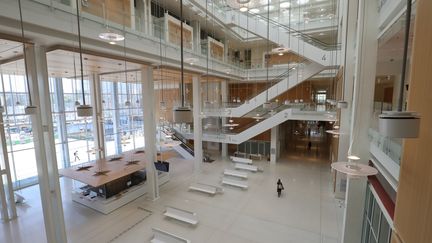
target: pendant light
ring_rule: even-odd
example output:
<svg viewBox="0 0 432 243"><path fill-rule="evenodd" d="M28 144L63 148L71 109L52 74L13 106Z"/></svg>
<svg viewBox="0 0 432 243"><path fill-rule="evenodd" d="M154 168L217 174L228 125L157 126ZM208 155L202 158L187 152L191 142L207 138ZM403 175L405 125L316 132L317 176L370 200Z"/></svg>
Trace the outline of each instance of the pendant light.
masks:
<svg viewBox="0 0 432 243"><path fill-rule="evenodd" d="M160 80L161 88L161 100L159 106L160 104L160 110L165 111L166 111L167 108L166 103L164 99L164 79L162 75L163 57L162 38L162 27L160 23L159 36L159 51L160 63L158 68ZM163 8L161 8L158 4L158 11L164 11ZM159 16L164 15L159 12ZM165 1L164 3L164 8L165 6Z"/></svg>
<svg viewBox="0 0 432 243"><path fill-rule="evenodd" d="M353 131L352 137L351 137L348 150L347 157L348 161L335 162L331 164L331 168L341 173L345 174L348 178L352 179L363 178L374 175L378 174L378 170L373 167L363 163L358 163L361 158L352 153L352 147L357 136L360 131ZM356 119L359 114L357 111L358 107L354 107L353 106L354 112L354 116L352 120L352 127L357 127L357 119ZM326 132L334 135L335 136L344 135L347 134L338 130L327 130ZM356 106L358 106L359 102L355 102ZM333 6L337 5L333 1ZM345 77L344 79L344 86L345 84ZM335 19L339 19L338 17Z"/></svg>
<svg viewBox="0 0 432 243"><path fill-rule="evenodd" d="M180 89L181 93L181 106L174 109L173 112L173 119L174 123L192 123L193 121L193 117L192 110L188 107L185 106L184 82L184 66L183 39L183 0L180 0L180 26L181 30L180 33L181 38L180 42L181 66L181 85ZM193 98L197 98L199 97L195 97Z"/></svg>
<svg viewBox="0 0 432 243"><path fill-rule="evenodd" d="M21 29L21 33L23 52L24 57L25 75L27 88L29 100L29 105L25 107L24 112L25 110L25 114L29 115L36 114L37 110L37 107L32 104L32 99L30 89L29 81L28 68L26 51L26 47L24 31L22 12L21 0L18 0L19 8L20 19Z"/></svg>
<svg viewBox="0 0 432 243"><path fill-rule="evenodd" d="M405 35L404 48L402 70L397 111L393 111L385 112L379 116L379 132L383 135L388 137L397 138L416 138L419 136L420 124L420 116L415 112L403 112L404 88L407 65L408 53L408 49L410 28L411 16L411 11L412 5L411 0L407 0L407 5L405 27Z"/></svg>
<svg viewBox="0 0 432 243"><path fill-rule="evenodd" d="M108 21L108 14L106 10L106 7L105 0L104 0L103 4L102 2L103 16L104 18L106 31L99 34L98 37L103 40L108 41L109 44L115 45L117 42L122 41L126 38L122 35L114 32L109 28ZM78 9L78 4L77 7Z"/></svg>
<svg viewBox="0 0 432 243"><path fill-rule="evenodd" d="M205 24L207 44L206 63L206 100L204 103L204 108L209 108L211 104L209 101L209 54L211 46L209 41L208 28L208 0L206 0L206 4L205 13L206 11L205 20Z"/></svg>
<svg viewBox="0 0 432 243"><path fill-rule="evenodd" d="M285 47L284 45L280 43L280 37L279 39L280 33L279 35L280 29L278 26L278 31L277 36L278 42L276 43L278 43L277 47L273 48L272 51L274 53L276 53L281 56L285 53L289 51L289 48ZM280 20L280 15L281 9L279 9L278 12L278 20Z"/></svg>
<svg viewBox="0 0 432 243"><path fill-rule="evenodd" d="M77 107L77 113L78 117L89 117L93 115L93 110L91 106L86 104L85 98L84 83L83 62L82 51L82 47L81 32L80 27L79 2L80 1L76 0L76 11L78 31L79 48L81 73L81 84L82 96L83 104Z"/></svg>

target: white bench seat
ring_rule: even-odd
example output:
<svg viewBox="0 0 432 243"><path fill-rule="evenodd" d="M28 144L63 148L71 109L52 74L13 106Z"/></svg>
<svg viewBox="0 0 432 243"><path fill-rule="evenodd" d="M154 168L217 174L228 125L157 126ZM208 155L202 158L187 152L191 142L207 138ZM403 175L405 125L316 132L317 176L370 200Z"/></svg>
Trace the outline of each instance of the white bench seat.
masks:
<svg viewBox="0 0 432 243"><path fill-rule="evenodd" d="M164 216L168 217L184 222L188 223L192 225L197 225L198 223L198 218L196 214L196 213L172 207L166 207L166 212L165 210Z"/></svg>
<svg viewBox="0 0 432 243"><path fill-rule="evenodd" d="M181 237L163 230L155 228L152 228L153 234L153 239L149 242L154 243L189 243L192 241L183 238Z"/></svg>
<svg viewBox="0 0 432 243"><path fill-rule="evenodd" d="M223 191L223 189L219 187L205 184L203 183L194 183L189 186L189 190L197 191L207 193L211 195L215 195L215 194Z"/></svg>
<svg viewBox="0 0 432 243"><path fill-rule="evenodd" d="M251 164L252 164L252 160L247 158L243 158L231 156L232 157L230 157L233 162L236 163Z"/></svg>
<svg viewBox="0 0 432 243"><path fill-rule="evenodd" d="M260 154L249 154L249 158L251 159L255 158L257 160L262 160L262 155Z"/></svg>
<svg viewBox="0 0 432 243"><path fill-rule="evenodd" d="M229 179L224 177L223 179L222 177L222 184L238 187L243 189L247 189L248 187L248 183L246 181L242 181Z"/></svg>
<svg viewBox="0 0 432 243"><path fill-rule="evenodd" d="M248 178L248 174L245 172L236 171L236 170L225 169L223 173L225 175L236 177L244 179L247 179Z"/></svg>
<svg viewBox="0 0 432 243"><path fill-rule="evenodd" d="M236 164L235 167L235 169L245 170L255 172L261 171L263 170L257 167L258 166L243 164Z"/></svg>

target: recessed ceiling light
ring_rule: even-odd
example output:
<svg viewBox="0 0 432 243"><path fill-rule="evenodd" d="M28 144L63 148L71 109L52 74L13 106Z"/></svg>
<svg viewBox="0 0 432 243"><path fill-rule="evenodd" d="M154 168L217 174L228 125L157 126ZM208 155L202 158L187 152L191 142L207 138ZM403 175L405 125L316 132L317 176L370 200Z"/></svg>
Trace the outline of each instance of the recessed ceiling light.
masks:
<svg viewBox="0 0 432 243"><path fill-rule="evenodd" d="M325 34L321 32L320 34L319 32L319 36L323 36Z"/></svg>
<svg viewBox="0 0 432 243"><path fill-rule="evenodd" d="M117 43L113 41L110 41L109 44L114 45Z"/></svg>
<svg viewBox="0 0 432 243"><path fill-rule="evenodd" d="M259 9L255 8L250 10L249 11L249 12L254 13L258 13L261 11Z"/></svg>
<svg viewBox="0 0 432 243"><path fill-rule="evenodd" d="M325 11L325 8L321 8L320 10L321 12Z"/></svg>
<svg viewBox="0 0 432 243"><path fill-rule="evenodd" d="M290 2L284 2L280 3L280 8L289 8L290 6Z"/></svg>

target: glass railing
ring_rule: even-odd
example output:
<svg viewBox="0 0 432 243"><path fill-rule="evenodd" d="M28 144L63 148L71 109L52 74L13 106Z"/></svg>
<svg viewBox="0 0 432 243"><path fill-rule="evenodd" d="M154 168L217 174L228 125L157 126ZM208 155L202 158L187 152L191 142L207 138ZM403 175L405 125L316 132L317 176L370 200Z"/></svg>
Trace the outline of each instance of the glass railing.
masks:
<svg viewBox="0 0 432 243"><path fill-rule="evenodd" d="M288 33L288 34L298 38L312 45L324 50L340 50L342 44L338 43L327 43L320 40L304 33L289 26L282 24L279 23L279 22L272 19L268 19L267 16L261 14L257 14L249 13L249 15L257 21L261 21L265 24L269 24L271 29L274 29L279 28L278 32L281 33Z"/></svg>
<svg viewBox="0 0 432 243"><path fill-rule="evenodd" d="M382 135L374 129L370 128L368 132L368 136L371 143L378 147L378 148L395 162L400 165L402 149L402 141L399 139L392 139L388 137L386 137Z"/></svg>
<svg viewBox="0 0 432 243"><path fill-rule="evenodd" d="M151 16L151 21L144 19L144 17L137 13L132 15L122 9L118 9L108 6L104 2L90 1L81 1L83 8L80 18L93 22L101 24L109 31L121 34L125 33L136 37L139 39L148 39L155 43L161 43L165 53L167 48L172 48L180 52L179 42L180 37L177 32L167 35L167 31L165 27L164 13L159 13L160 17ZM233 74L244 74L244 69L261 69L265 68L262 59L250 60L238 60L224 56L223 58L219 57L214 58L210 57L213 63L217 63L221 67L220 71ZM53 10L60 11L74 15L76 14L74 9L75 1L67 0L30 0L46 6ZM188 35L184 38L185 44L185 56L192 56L197 57L201 60L206 59L206 53L202 51L201 45L199 43L196 48L192 42L192 36ZM226 13L226 9L215 1L209 5L209 9L215 17L225 18ZM319 44L319 41L292 29L292 34L297 34L306 38L310 39ZM276 22L271 20L271 24L286 32L286 26L281 25ZM277 67L288 64L282 61L271 64L270 68L279 68ZM71 23L71 28L76 28L75 24ZM192 28L191 26L186 24L187 28ZM227 29L226 31L232 31Z"/></svg>
<svg viewBox="0 0 432 243"><path fill-rule="evenodd" d="M232 91L232 97L229 97L228 101L220 104L216 104L209 107L203 106L203 110L207 112L217 112L219 109L234 108L238 107L246 103L251 101L252 99L266 90L267 90L281 81L290 76L290 74L304 64L302 63L297 64L290 64L288 70L288 65L284 68L282 68L282 73L276 76L271 76L270 75L271 79L267 81L265 85L259 85L251 80L250 84L250 88L248 93L245 97L243 94L241 99L239 95L236 95L236 91ZM278 67L276 68L268 69L272 71L279 69ZM266 77L263 78L266 79Z"/></svg>

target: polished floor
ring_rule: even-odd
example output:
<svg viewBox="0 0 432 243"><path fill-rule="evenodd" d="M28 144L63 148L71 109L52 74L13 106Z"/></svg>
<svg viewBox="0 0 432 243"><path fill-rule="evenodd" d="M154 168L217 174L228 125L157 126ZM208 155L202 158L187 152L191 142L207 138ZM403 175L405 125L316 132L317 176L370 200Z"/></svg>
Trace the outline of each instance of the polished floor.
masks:
<svg viewBox="0 0 432 243"><path fill-rule="evenodd" d="M216 185L220 184L223 168L233 168L232 163L219 159L212 163L204 163L200 176L193 178L193 162L174 158L171 163L171 181L161 187L161 197L154 202L141 197L108 215L103 215L77 203L73 203L68 192L74 186L70 179L61 179L65 220L69 242L149 242L152 236L151 227L162 229L199 243L226 242L239 243L243 242L324 243L339 243L343 211L342 204L332 196L332 182L329 164L315 154L302 152L297 155L292 154L279 159L275 166L264 161L254 163L263 168L265 172L249 173L249 190L244 190L224 186L224 193L213 196L188 191L188 185L195 180ZM20 192L26 199L26 203L18 207L19 218L9 223L2 223L0 229L0 242L46 242L39 196L38 187L34 186ZM163 217L165 206L172 206L196 212L201 222L195 227ZM285 189L280 199L276 196L276 181L280 178L284 184Z"/></svg>

